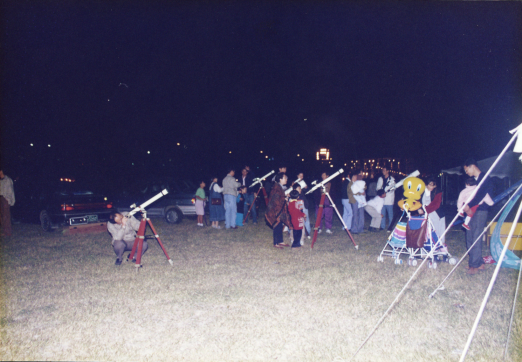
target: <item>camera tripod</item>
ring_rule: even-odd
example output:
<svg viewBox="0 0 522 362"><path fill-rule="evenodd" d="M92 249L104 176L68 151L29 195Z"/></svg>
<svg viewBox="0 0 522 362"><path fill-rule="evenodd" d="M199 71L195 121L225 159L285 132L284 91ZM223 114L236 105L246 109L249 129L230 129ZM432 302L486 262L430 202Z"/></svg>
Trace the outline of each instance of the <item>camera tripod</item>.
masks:
<svg viewBox="0 0 522 362"><path fill-rule="evenodd" d="M340 220L343 225L343 228L347 233L355 247L358 251L358 246L355 242L345 223L338 210L335 204L331 198L328 192L327 192L324 184L322 184L322 193L319 206L316 222L314 228L314 232L311 246L312 250L317 237L319 228L321 226L322 216L323 211L325 203L325 198L328 197L331 205L335 210Z"/></svg>
<svg viewBox="0 0 522 362"><path fill-rule="evenodd" d="M145 235L147 224L149 225L154 234L153 235L158 242L171 266L173 262L170 258L162 242L151 221L147 216L147 212L144 208L140 208L143 216L131 251L127 258L127 261L134 259L135 252L137 251L135 266L137 268L141 268L141 260L143 245L143 243L146 237Z"/></svg>

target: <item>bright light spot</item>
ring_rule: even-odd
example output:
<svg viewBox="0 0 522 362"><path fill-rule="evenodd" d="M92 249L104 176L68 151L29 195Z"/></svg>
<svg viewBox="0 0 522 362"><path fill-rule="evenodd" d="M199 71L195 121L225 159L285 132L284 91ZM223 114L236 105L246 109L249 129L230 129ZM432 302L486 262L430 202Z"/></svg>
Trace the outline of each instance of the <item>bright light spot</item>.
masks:
<svg viewBox="0 0 522 362"><path fill-rule="evenodd" d="M262 149L260 152L261 153L263 153Z"/></svg>
<svg viewBox="0 0 522 362"><path fill-rule="evenodd" d="M301 154L297 154L297 157L301 156L299 155Z"/></svg>
<svg viewBox="0 0 522 362"><path fill-rule="evenodd" d="M51 147L50 143L49 145L48 143L48 147Z"/></svg>
<svg viewBox="0 0 522 362"><path fill-rule="evenodd" d="M268 158L268 156L265 156L265 158Z"/></svg>
<svg viewBox="0 0 522 362"><path fill-rule="evenodd" d="M104 197L104 201L107 201L107 197Z"/></svg>
<svg viewBox="0 0 522 362"><path fill-rule="evenodd" d="M31 143L30 146L33 147L33 143Z"/></svg>
<svg viewBox="0 0 522 362"><path fill-rule="evenodd" d="M134 166L134 163L131 164Z"/></svg>
<svg viewBox="0 0 522 362"><path fill-rule="evenodd" d="M307 121L307 119L304 119L304 121Z"/></svg>
<svg viewBox="0 0 522 362"><path fill-rule="evenodd" d="M304 162L304 159L301 160Z"/></svg>
<svg viewBox="0 0 522 362"><path fill-rule="evenodd" d="M150 151L147 151L147 154L150 154Z"/></svg>
<svg viewBox="0 0 522 362"><path fill-rule="evenodd" d="M329 166L333 168L334 166L335 165L331 165Z"/></svg>
<svg viewBox="0 0 522 362"><path fill-rule="evenodd" d="M230 155L232 152L233 151L229 151Z"/></svg>
<svg viewBox="0 0 522 362"><path fill-rule="evenodd" d="M180 143L177 143L177 146L180 146Z"/></svg>

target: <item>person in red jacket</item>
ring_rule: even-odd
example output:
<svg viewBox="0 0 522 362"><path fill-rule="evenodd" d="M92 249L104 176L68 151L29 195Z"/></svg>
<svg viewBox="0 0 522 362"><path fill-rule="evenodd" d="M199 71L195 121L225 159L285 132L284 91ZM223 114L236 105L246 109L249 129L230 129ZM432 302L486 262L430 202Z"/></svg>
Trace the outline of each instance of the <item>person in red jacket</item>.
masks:
<svg viewBox="0 0 522 362"><path fill-rule="evenodd" d="M299 191L294 190L290 192L290 203L289 201L288 211L290 215L293 228L293 241L292 248L296 248L301 246L301 241L304 224L304 220L306 216L300 208L300 206L297 201L299 197Z"/></svg>
<svg viewBox="0 0 522 362"><path fill-rule="evenodd" d="M435 229L435 231L439 239L444 232L446 228L445 217L444 211L441 207L442 195L442 190L437 186L437 182L436 178L431 178L427 180L426 185L425 191L422 197L422 203L425 207L429 217ZM422 209L418 209L419 214L423 214ZM440 243L445 244L444 239L446 238L442 238Z"/></svg>

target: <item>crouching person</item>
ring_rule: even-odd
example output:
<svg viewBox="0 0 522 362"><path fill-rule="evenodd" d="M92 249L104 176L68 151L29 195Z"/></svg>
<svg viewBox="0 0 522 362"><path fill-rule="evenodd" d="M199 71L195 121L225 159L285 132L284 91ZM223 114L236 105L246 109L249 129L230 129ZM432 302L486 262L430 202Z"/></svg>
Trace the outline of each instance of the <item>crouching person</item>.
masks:
<svg viewBox="0 0 522 362"><path fill-rule="evenodd" d="M369 229L370 232L375 232L379 231L381 222L383 215L381 214L384 203L384 198L386 197L386 193L382 189L377 191L377 195L372 200L368 201L366 206L364 208L367 213L372 217L371 223Z"/></svg>
<svg viewBox="0 0 522 362"><path fill-rule="evenodd" d="M127 218L128 212L121 212L113 211L109 216L109 222L107 223L108 231L112 236L112 246L117 257L115 265L121 265L123 257L123 253L126 251L131 251L133 246L140 223L134 216ZM148 248L148 244L146 240L143 241L142 257Z"/></svg>

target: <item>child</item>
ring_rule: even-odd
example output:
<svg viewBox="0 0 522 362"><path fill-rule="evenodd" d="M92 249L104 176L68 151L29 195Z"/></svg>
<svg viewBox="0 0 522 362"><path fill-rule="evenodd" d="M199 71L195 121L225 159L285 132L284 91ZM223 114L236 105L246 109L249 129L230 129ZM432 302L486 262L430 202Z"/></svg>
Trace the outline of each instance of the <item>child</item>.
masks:
<svg viewBox="0 0 522 362"><path fill-rule="evenodd" d="M473 193L477 186L477 181L473 177L469 177L471 178L466 179L465 184L466 185L465 189L460 192L457 203L458 209L459 211L463 207L465 203L468 199L471 194ZM486 194L483 200L477 205L471 208L469 213L468 213L462 226L469 231L470 229L469 223L479 205L485 202L490 206L494 204L494 203L489 194ZM458 212L460 216L464 216L463 210L462 212Z"/></svg>
<svg viewBox="0 0 522 362"><path fill-rule="evenodd" d="M236 226L244 226L243 223L244 211L245 199L245 195L247 191L247 186L240 186L238 190L239 192L236 200L237 206L236 222Z"/></svg>
<svg viewBox="0 0 522 362"><path fill-rule="evenodd" d="M305 214L304 227L305 230L308 235L308 239L310 239L311 231L310 223L309 218L309 214L308 210L309 208L309 204L308 200L304 194L302 192L302 188L301 184L297 183L296 183L291 187L299 192L299 196L298 199L297 204L301 211ZM305 245L304 244L305 231L304 233L303 231L301 241L301 245Z"/></svg>
<svg viewBox="0 0 522 362"><path fill-rule="evenodd" d="M205 185L205 181L201 181L200 186L197 191L195 196L196 198L195 206L196 210L197 218L197 226L199 226L203 227L203 217L205 212L204 209L205 201L207 200L206 195L204 189Z"/></svg>
<svg viewBox="0 0 522 362"><path fill-rule="evenodd" d="M288 211L290 215L293 228L293 239L292 248L301 247L301 242L302 234L304 223L304 218L307 216L300 210L301 204L298 200L299 194L298 190L294 190L290 192L290 202L288 207Z"/></svg>
<svg viewBox="0 0 522 362"><path fill-rule="evenodd" d="M365 207L367 203L366 201L366 197L364 193L365 188L366 184L364 180L358 180L352 183L351 189L356 200L358 204L359 208Z"/></svg>

